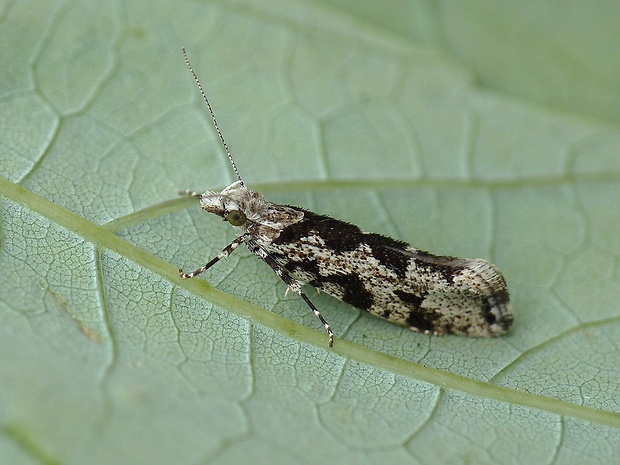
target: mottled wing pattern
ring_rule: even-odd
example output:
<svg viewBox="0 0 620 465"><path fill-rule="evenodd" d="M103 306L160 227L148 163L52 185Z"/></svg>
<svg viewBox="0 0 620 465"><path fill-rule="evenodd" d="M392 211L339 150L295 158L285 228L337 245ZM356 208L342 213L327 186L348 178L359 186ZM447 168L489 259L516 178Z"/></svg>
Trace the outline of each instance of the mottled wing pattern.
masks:
<svg viewBox="0 0 620 465"><path fill-rule="evenodd" d="M500 272L486 260L436 256L416 249L403 242L381 235L367 232L352 224L296 207L286 206L304 213L303 219L284 228L276 239L264 247L269 254L295 278L356 307L393 322L421 332L436 334L448 333L484 337L501 335L507 331L513 319L506 283Z"/></svg>

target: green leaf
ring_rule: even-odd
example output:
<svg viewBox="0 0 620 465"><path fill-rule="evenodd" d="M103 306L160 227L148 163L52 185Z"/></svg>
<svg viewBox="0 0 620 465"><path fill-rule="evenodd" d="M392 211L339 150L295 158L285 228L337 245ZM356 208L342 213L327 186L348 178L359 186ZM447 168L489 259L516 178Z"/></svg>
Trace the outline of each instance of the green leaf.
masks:
<svg viewBox="0 0 620 465"><path fill-rule="evenodd" d="M502 75L494 56L535 53L530 40L507 42L489 32L524 30L529 17L491 8L482 16L484 2L460 2L457 8L419 9L409 23L397 5L374 17L363 3L335 8L310 2L83 2L60 4L38 1L16 2L0 7L0 414L0 462L13 464L326 463L505 463L612 464L620 452L620 311L620 208L620 134L609 106L597 106L602 94L614 102L614 93L578 53L556 38L565 29L548 10L536 17L556 42L540 42L542 50L558 49L557 60L537 65L547 73L569 66L576 68L573 100L527 94L522 88L536 85ZM178 189L221 189L234 178L200 96L181 58L183 45L201 78L245 182L275 201L303 206L442 254L488 258L504 270L517 317L511 334L494 340L425 336L390 324L307 289L338 335L333 350L328 349L326 333L301 300L289 294L266 265L242 249L197 279L182 281L176 269L198 267L218 253L235 235L225 223L200 211L194 199L177 198ZM578 15L584 55L619 18L612 6L606 14Z"/></svg>

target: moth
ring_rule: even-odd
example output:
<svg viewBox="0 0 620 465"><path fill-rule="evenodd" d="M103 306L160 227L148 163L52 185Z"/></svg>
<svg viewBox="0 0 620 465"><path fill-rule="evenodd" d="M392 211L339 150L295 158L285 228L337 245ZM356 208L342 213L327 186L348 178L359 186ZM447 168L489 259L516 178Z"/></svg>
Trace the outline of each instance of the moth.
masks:
<svg viewBox="0 0 620 465"><path fill-rule="evenodd" d="M213 124L233 169L237 180L221 191L206 191L202 193L186 190L180 193L199 198L202 210L217 215L239 231L240 235L222 250L217 256L200 268L189 273L179 270L180 276L185 279L194 278L228 256L243 243L252 253L270 266L290 290L302 298L324 326L329 338L329 347L333 347L334 335L331 327L302 289L307 284L355 307L413 330L434 335L453 334L477 337L492 337L504 334L513 322L513 314L506 282L500 271L487 260L438 256L415 248L402 241L365 231L350 223L315 213L299 207L268 202L261 193L248 188L240 175L235 162L218 125L209 100L183 48L185 62L209 111Z"/></svg>

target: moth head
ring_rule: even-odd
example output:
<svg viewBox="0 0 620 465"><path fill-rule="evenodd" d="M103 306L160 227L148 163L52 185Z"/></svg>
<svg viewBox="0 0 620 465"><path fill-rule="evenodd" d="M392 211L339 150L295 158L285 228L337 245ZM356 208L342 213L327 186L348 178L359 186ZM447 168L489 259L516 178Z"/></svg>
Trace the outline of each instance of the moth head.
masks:
<svg viewBox="0 0 620 465"><path fill-rule="evenodd" d="M261 194L247 188L242 181L237 181L232 184L220 192L206 191L201 197L201 208L206 211L217 215L235 227L247 227L249 221L255 221L260 218L260 212L265 204L264 198Z"/></svg>

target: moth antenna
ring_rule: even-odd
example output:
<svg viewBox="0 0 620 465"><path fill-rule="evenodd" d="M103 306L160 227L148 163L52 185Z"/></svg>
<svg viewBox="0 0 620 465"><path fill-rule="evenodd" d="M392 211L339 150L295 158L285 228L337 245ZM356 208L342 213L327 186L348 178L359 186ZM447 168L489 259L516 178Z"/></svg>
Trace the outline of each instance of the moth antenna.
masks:
<svg viewBox="0 0 620 465"><path fill-rule="evenodd" d="M244 184L231 153L217 123L216 118L206 94L199 80L190 63L186 53L186 49L184 48L182 49L183 53L185 62L187 67L191 73L195 82L196 83L211 116L214 127L219 137L234 171L238 181L240 181L242 186Z"/></svg>

